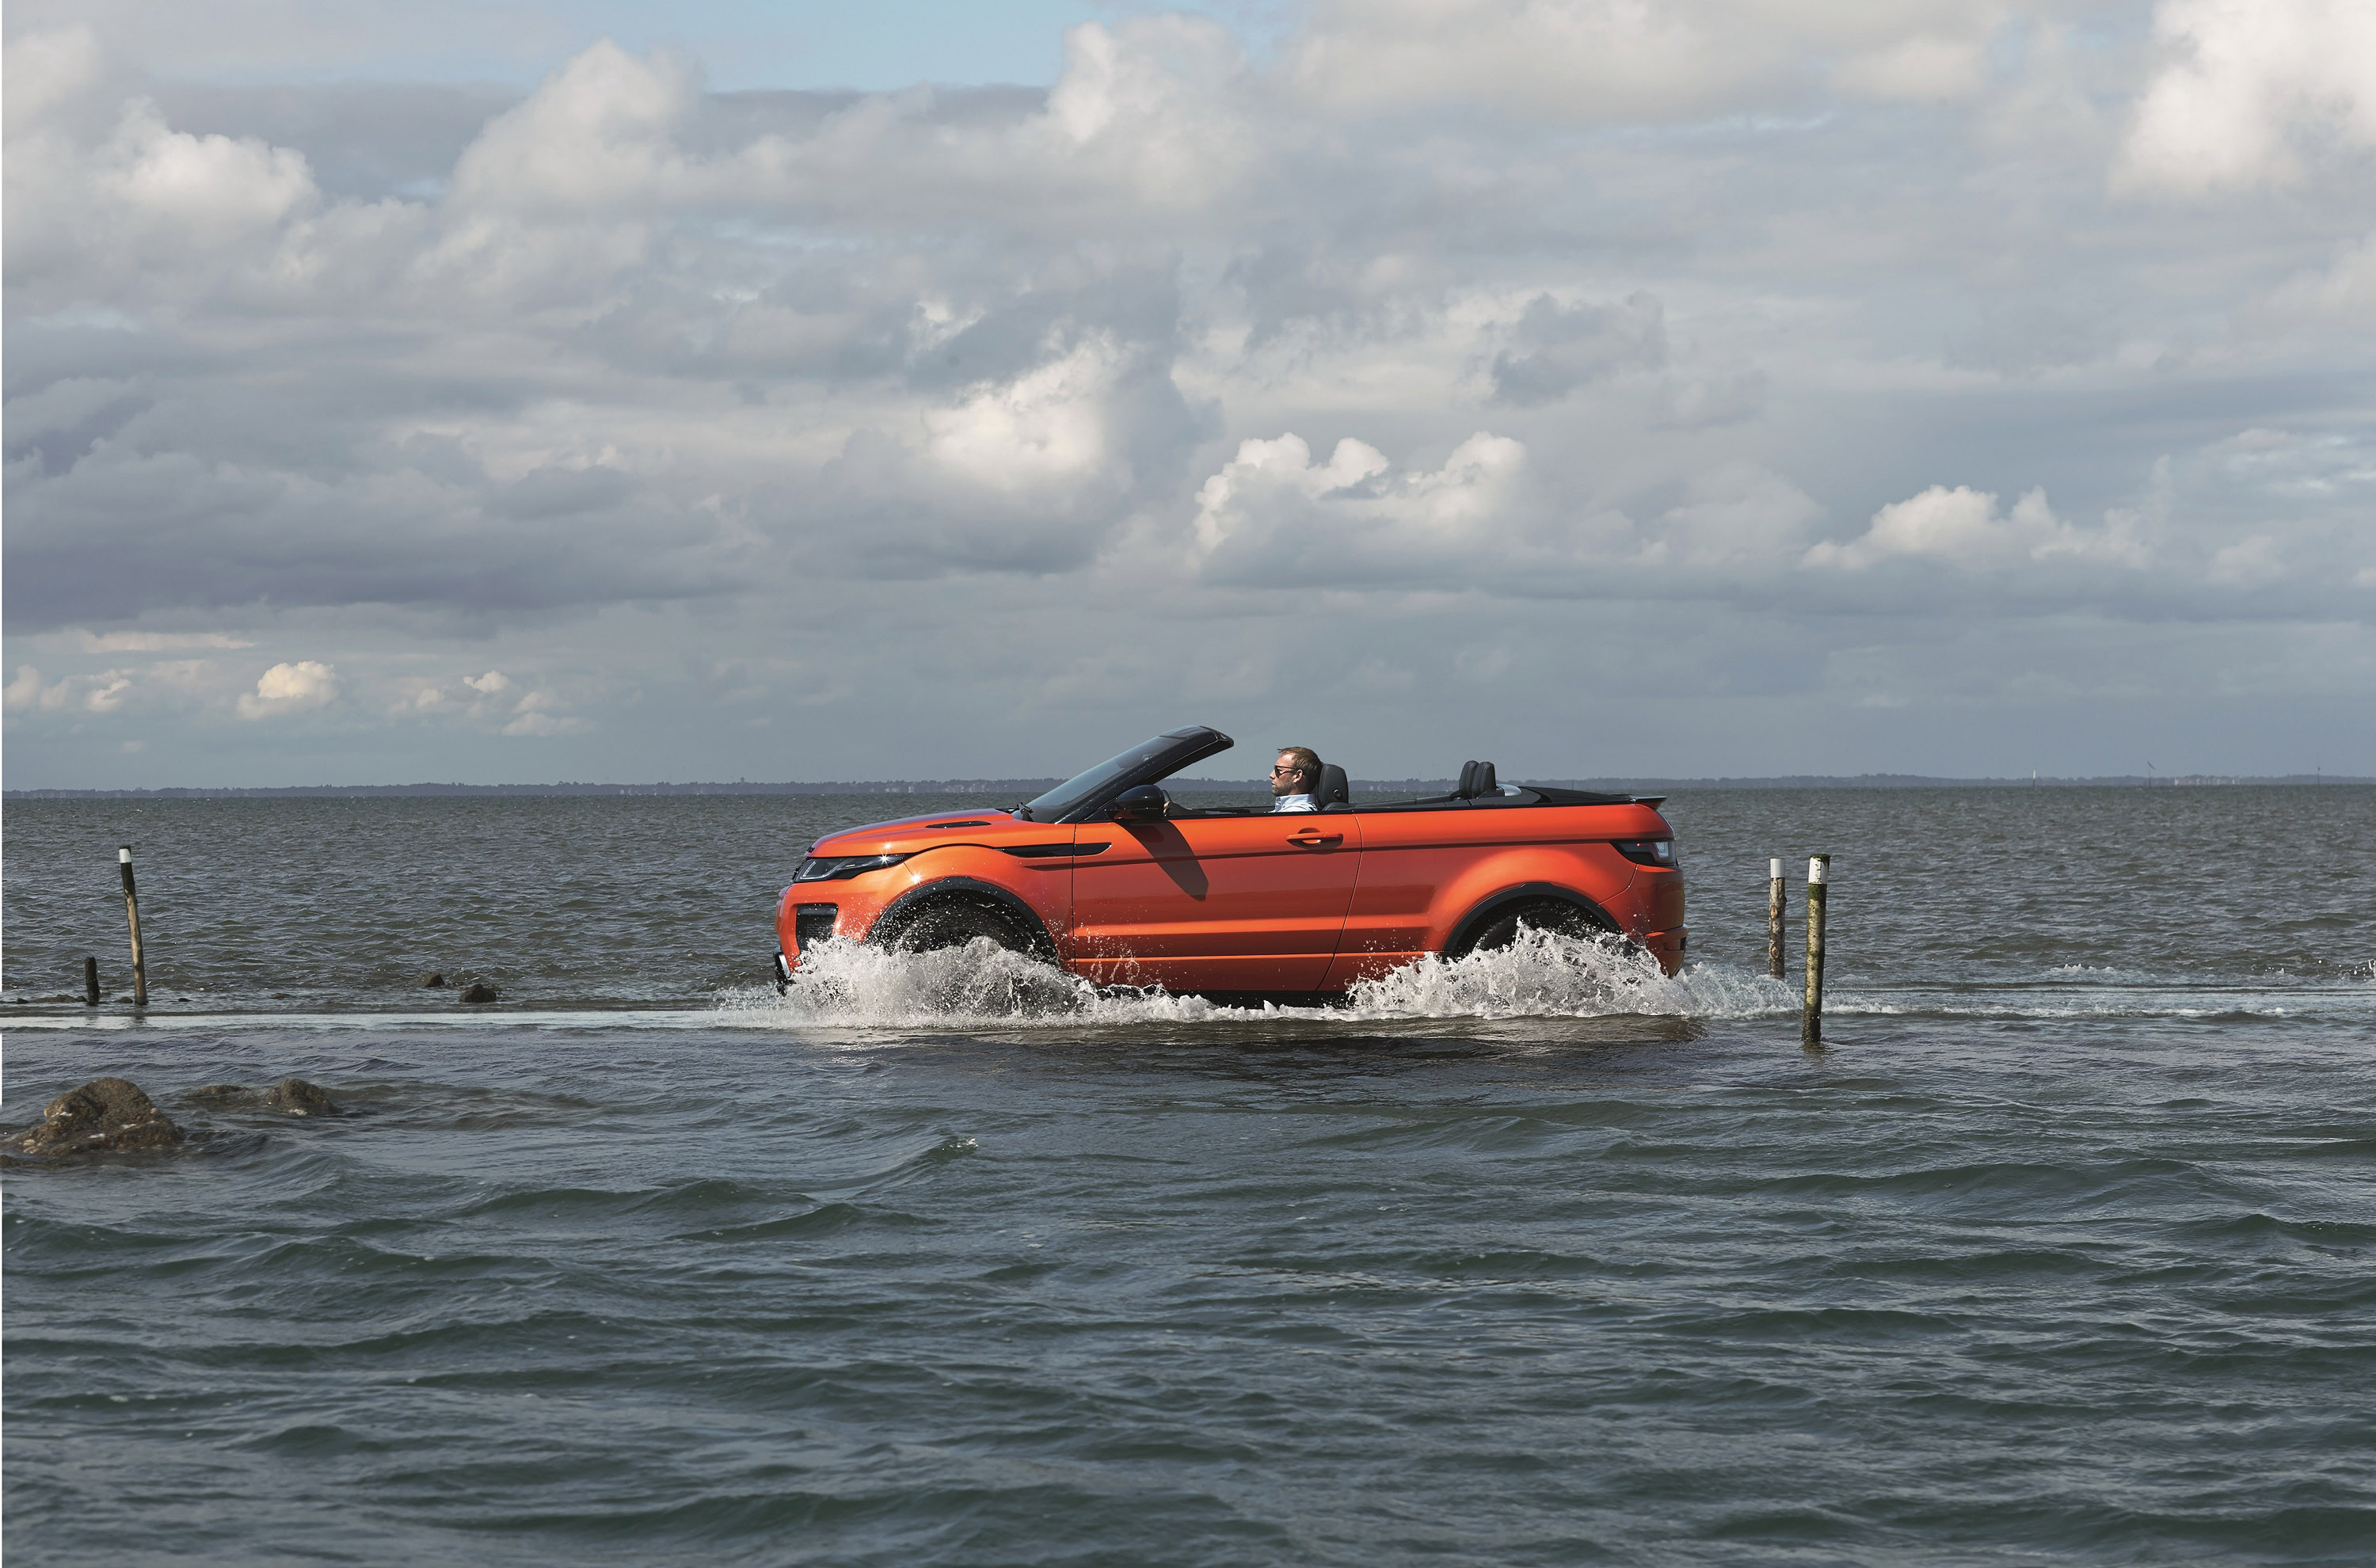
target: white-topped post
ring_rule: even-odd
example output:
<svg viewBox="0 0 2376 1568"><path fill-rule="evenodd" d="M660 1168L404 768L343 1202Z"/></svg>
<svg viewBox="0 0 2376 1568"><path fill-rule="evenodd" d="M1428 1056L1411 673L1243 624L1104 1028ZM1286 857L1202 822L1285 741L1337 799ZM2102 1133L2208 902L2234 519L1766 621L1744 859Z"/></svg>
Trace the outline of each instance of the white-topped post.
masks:
<svg viewBox="0 0 2376 1568"><path fill-rule="evenodd" d="M134 980L134 1004L144 1008L148 1003L144 957L136 885L130 847L126 845L119 848L119 862L122 885L127 910Z"/></svg>
<svg viewBox="0 0 2376 1568"><path fill-rule="evenodd" d="M1802 1046L1812 1051L1822 1049L1821 1021L1825 949L1824 922L1827 896L1828 854L1818 854L1810 859L1806 894L1806 959L1804 1000L1802 1007Z"/></svg>

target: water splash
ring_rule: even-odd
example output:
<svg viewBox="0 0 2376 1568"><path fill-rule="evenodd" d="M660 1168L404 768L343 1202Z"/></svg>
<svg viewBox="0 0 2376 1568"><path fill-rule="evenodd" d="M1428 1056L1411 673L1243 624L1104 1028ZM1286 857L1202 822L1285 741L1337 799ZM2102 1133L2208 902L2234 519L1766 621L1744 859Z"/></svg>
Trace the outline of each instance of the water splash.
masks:
<svg viewBox="0 0 2376 1568"><path fill-rule="evenodd" d="M786 995L739 992L721 998L720 1008L736 1021L757 1025L877 1028L1021 1028L1302 1019L1329 1024L1448 1018L1498 1019L1644 1016L1744 1018L1796 1007L1787 985L1736 970L1702 967L1668 978L1650 956L1614 941L1524 930L1509 946L1450 960L1430 956L1354 987L1339 1004L1314 1007L1230 1007L1154 988L1100 987L980 938L963 947L923 953L903 953L837 939L808 949Z"/></svg>
<svg viewBox="0 0 2376 1568"><path fill-rule="evenodd" d="M964 946L922 953L907 953L836 938L807 947L786 994L771 1001L760 993L735 993L724 1002L728 1012L758 1011L782 1016L787 1022L893 1025L1003 1022L1022 1018L1074 1019L1097 999L1088 983L980 937Z"/></svg>
<svg viewBox="0 0 2376 1568"><path fill-rule="evenodd" d="M1667 977L1650 955L1610 937L1578 937L1523 926L1507 946L1449 960L1430 955L1351 989L1339 1014L1365 1019L1442 1017L1508 1018L1638 1016L1740 1016L1789 1005L1788 987L1729 970L1695 969Z"/></svg>

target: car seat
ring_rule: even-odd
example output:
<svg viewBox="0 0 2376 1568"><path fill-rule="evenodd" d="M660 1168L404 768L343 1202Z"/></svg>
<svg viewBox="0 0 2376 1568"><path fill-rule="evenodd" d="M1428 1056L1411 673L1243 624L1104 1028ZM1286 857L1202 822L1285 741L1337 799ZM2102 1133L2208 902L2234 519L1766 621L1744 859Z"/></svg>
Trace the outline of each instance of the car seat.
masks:
<svg viewBox="0 0 2376 1568"><path fill-rule="evenodd" d="M1468 800L1499 793L1494 764L1490 761L1470 761L1464 764L1455 793L1457 798Z"/></svg>
<svg viewBox="0 0 2376 1568"><path fill-rule="evenodd" d="M1345 769L1336 765L1322 764L1319 794L1320 809L1349 808L1349 783Z"/></svg>

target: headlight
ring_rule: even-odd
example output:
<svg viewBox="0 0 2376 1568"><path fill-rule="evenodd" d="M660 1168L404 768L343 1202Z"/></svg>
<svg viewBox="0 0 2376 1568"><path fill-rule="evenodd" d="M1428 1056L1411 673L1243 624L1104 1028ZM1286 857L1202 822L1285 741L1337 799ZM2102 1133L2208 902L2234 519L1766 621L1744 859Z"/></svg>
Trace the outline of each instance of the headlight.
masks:
<svg viewBox="0 0 2376 1568"><path fill-rule="evenodd" d="M910 853L884 853L874 855L845 857L811 857L803 859L795 872L794 883L849 879L877 870L896 866L910 857Z"/></svg>
<svg viewBox="0 0 2376 1568"><path fill-rule="evenodd" d="M1663 839L1613 842L1612 847L1628 860L1643 865L1674 869L1678 864L1673 840Z"/></svg>

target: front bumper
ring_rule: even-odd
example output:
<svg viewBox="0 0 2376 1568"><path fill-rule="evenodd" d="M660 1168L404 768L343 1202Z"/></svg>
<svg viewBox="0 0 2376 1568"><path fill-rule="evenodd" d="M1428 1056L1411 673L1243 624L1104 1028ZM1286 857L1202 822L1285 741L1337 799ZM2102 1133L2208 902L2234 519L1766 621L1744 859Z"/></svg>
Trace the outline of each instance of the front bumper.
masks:
<svg viewBox="0 0 2376 1568"><path fill-rule="evenodd" d="M778 985L788 984L791 971L796 968L805 949L836 935L841 912L838 904L815 902L790 904L788 899L786 907L778 909L777 923L778 948L774 957Z"/></svg>

